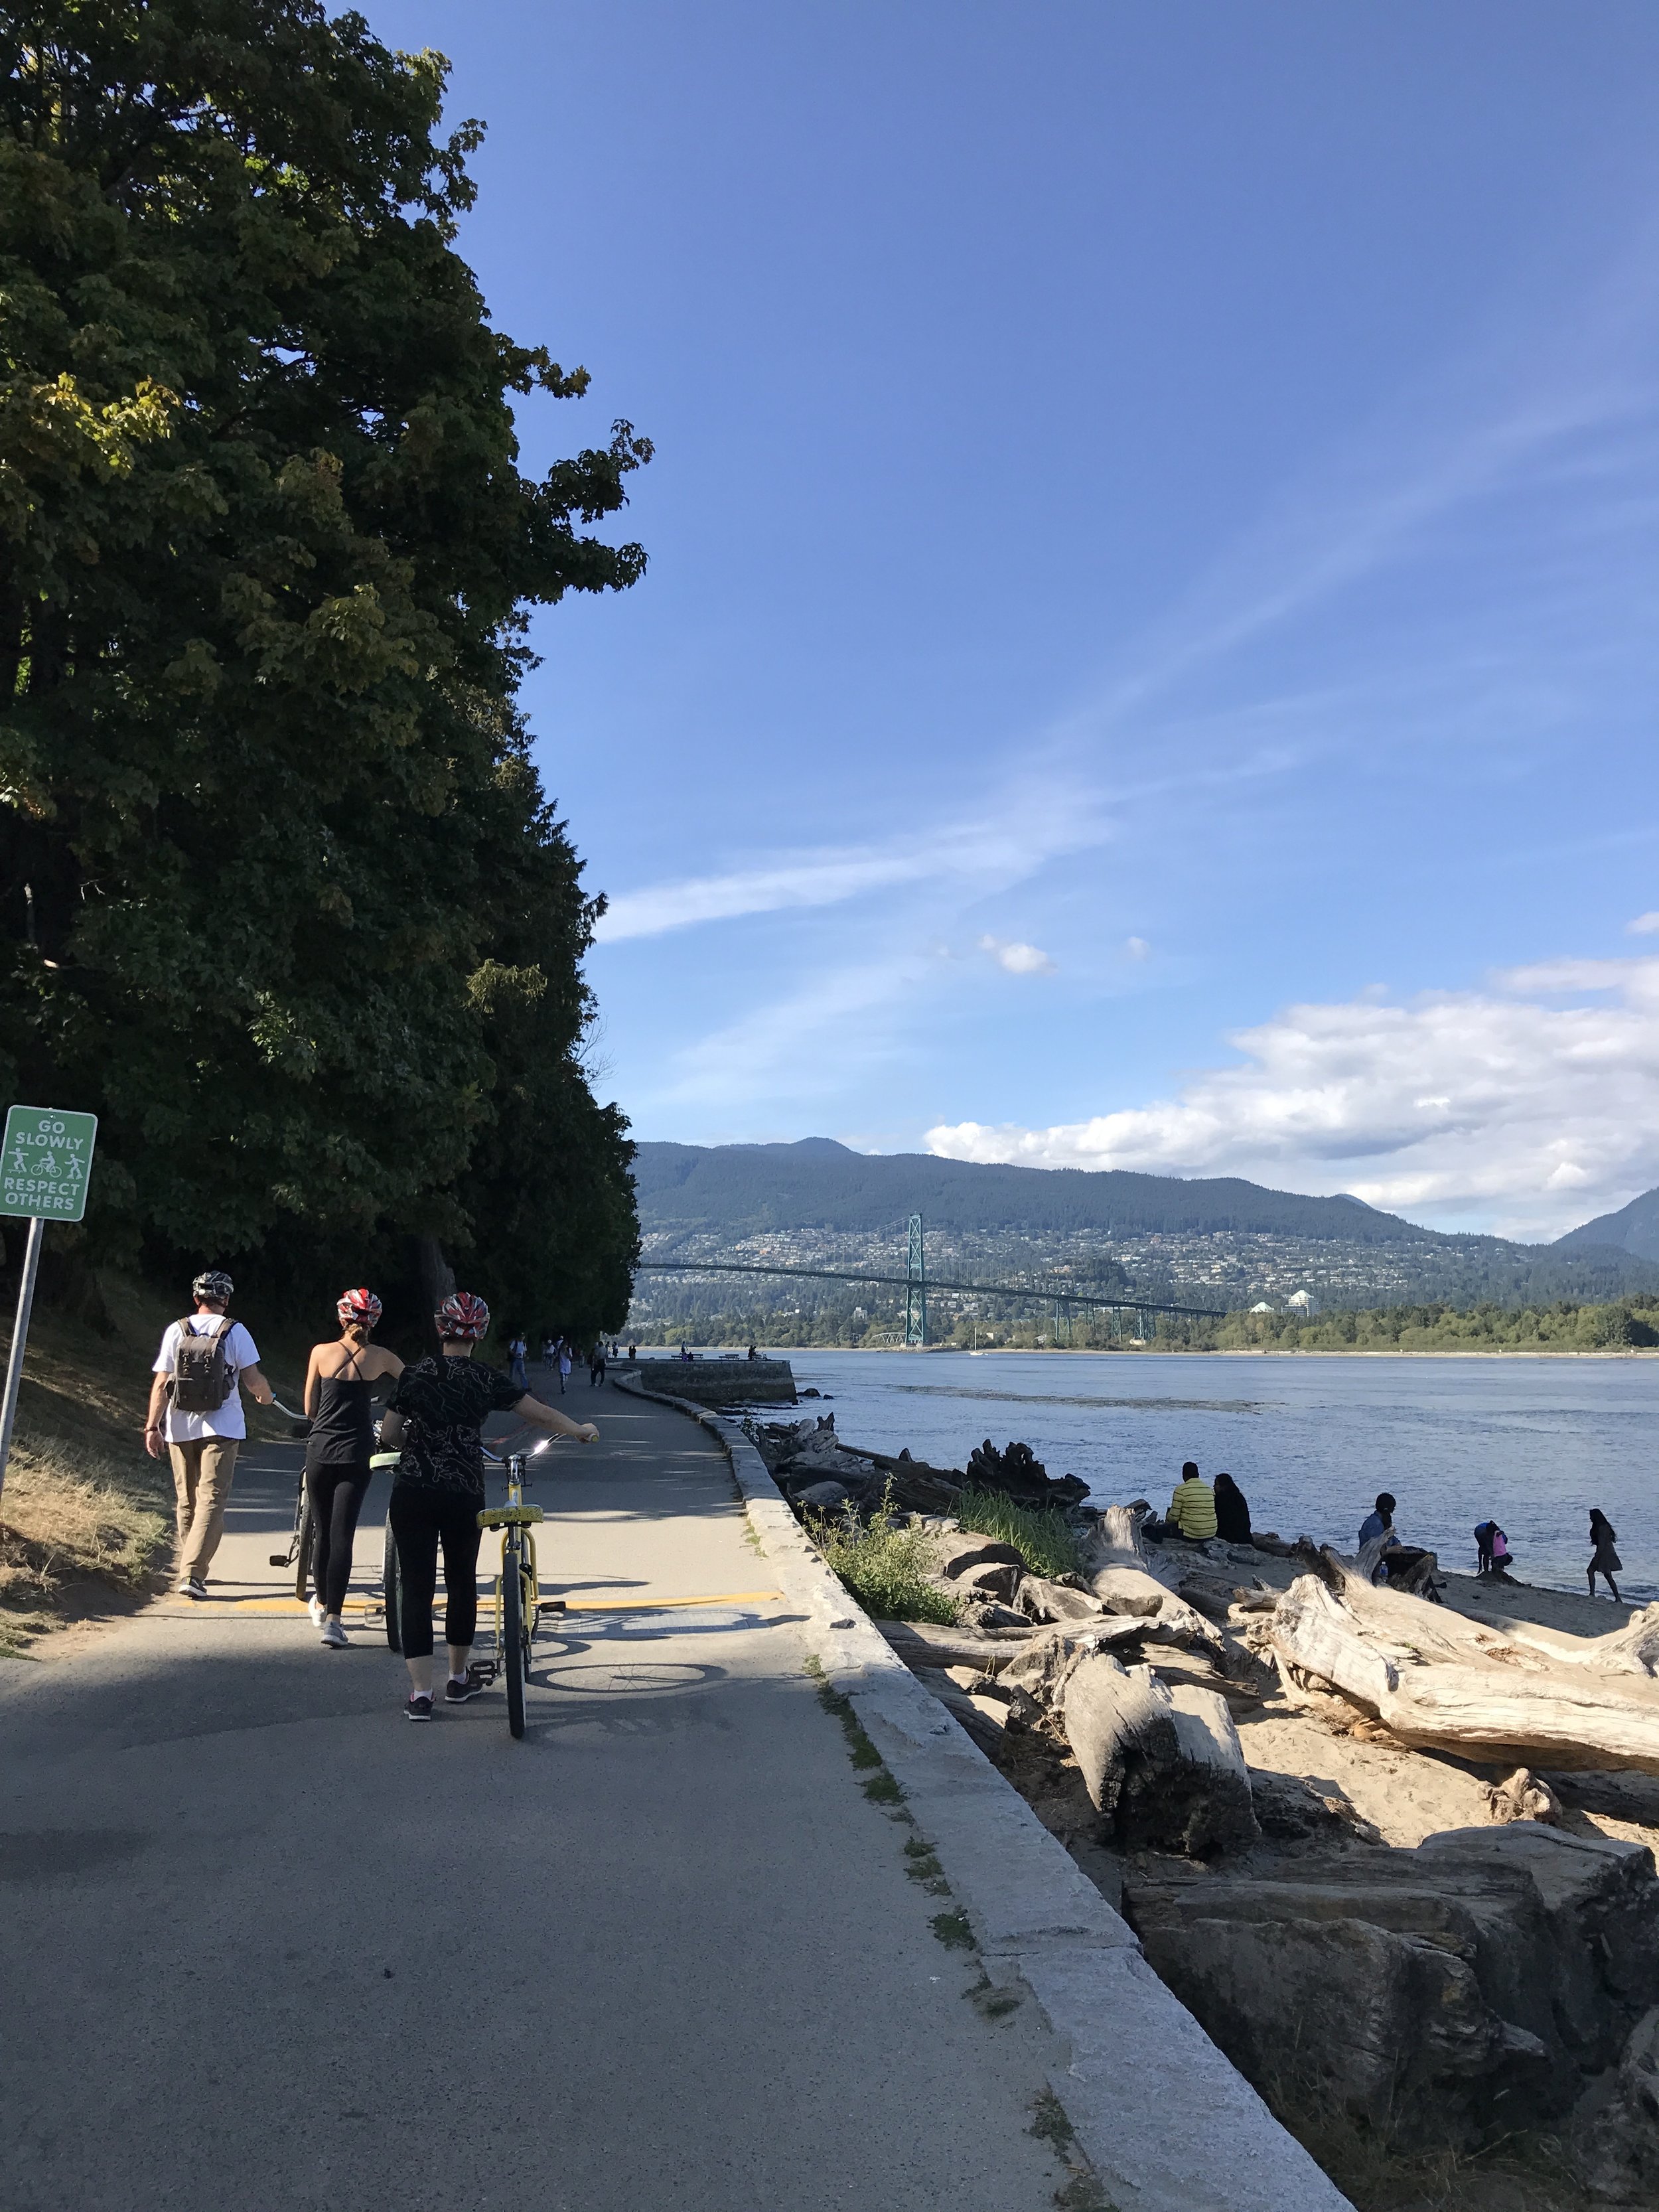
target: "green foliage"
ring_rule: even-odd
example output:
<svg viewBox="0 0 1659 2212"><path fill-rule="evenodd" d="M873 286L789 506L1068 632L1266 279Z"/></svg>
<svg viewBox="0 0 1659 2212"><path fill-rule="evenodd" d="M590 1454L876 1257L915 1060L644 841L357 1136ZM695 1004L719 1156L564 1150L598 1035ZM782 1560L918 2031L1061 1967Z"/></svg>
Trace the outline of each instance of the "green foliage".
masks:
<svg viewBox="0 0 1659 2212"><path fill-rule="evenodd" d="M617 1322L634 1231L623 1125L592 1104L575 1054L590 1007L578 967L599 908L535 778L514 696L526 665L525 607L632 583L645 556L592 535L651 449L627 424L538 481L519 472L514 396L579 397L588 380L495 331L454 239L479 126L437 136L447 64L389 51L354 13L330 18L317 0L47 0L1 25L0 368L0 859L7 943L0 980L0 1082L6 1094L94 1107L103 1118L87 1238L96 1255L278 1253L301 1273L416 1232L491 1254L500 1288L573 1325Z"/></svg>
<svg viewBox="0 0 1659 2212"><path fill-rule="evenodd" d="M963 1528L1018 1549L1030 1571L1049 1578L1080 1571L1081 1557L1077 1540L1061 1512L1053 1508L1021 1507L1003 1494L971 1488L963 1492L953 1511Z"/></svg>
<svg viewBox="0 0 1659 2212"><path fill-rule="evenodd" d="M1516 1310L1486 1302L1465 1310L1443 1304L1409 1304L1358 1312L1337 1312L1305 1320L1282 1313L1229 1315L1223 1322L1188 1329L1194 1348L1335 1352L1594 1352L1659 1348L1659 1298L1638 1297L1606 1304L1582 1305L1565 1301Z"/></svg>
<svg viewBox="0 0 1659 2212"><path fill-rule="evenodd" d="M807 1516L806 1526L828 1564L873 1618L918 1620L945 1626L954 1625L959 1616L956 1603L932 1581L933 1560L929 1540L915 1520L902 1521L885 1499L866 1526L849 1506L836 1517Z"/></svg>

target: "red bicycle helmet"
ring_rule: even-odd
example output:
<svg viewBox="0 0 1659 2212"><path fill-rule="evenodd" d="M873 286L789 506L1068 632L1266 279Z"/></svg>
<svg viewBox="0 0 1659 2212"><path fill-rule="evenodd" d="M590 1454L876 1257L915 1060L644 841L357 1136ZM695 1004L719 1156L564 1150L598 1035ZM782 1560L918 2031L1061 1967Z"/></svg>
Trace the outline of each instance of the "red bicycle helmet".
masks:
<svg viewBox="0 0 1659 2212"><path fill-rule="evenodd" d="M434 1317L440 1336L449 1340L478 1340L487 1333L490 1321L489 1309L483 1298L459 1291L445 1301Z"/></svg>
<svg viewBox="0 0 1659 2212"><path fill-rule="evenodd" d="M383 1309L381 1301L368 1288L357 1288L343 1293L337 1304L337 1312L341 1323L359 1322L372 1330L381 1318Z"/></svg>

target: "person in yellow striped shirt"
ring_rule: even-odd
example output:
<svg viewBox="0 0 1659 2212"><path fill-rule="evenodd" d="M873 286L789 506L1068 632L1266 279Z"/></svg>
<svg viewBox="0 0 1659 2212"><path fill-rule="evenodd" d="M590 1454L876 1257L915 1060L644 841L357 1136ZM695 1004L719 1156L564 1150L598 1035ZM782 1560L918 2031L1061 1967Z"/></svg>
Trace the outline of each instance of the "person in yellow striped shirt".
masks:
<svg viewBox="0 0 1659 2212"><path fill-rule="evenodd" d="M1210 1486L1201 1480L1196 1462L1183 1462L1181 1480L1174 1491L1168 1518L1182 1535L1195 1541L1216 1537L1218 1526L1213 1492Z"/></svg>

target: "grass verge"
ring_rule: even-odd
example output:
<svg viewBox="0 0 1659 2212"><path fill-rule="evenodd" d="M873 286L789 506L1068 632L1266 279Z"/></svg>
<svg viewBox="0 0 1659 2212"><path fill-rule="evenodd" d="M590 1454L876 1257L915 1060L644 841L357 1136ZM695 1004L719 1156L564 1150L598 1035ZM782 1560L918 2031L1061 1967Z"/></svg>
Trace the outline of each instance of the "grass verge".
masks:
<svg viewBox="0 0 1659 2212"><path fill-rule="evenodd" d="M1081 1570L1081 1554L1078 1541L1062 1514L1055 1509L1022 1507L1000 1493L977 1489L965 1490L953 1511L963 1528L1018 1549L1029 1571L1048 1578Z"/></svg>
<svg viewBox="0 0 1659 2212"><path fill-rule="evenodd" d="M878 1618L953 1626L960 1617L957 1604L931 1579L934 1571L933 1548L926 1534L914 1519L901 1520L884 1496L882 1505L866 1525L850 1507L836 1516L807 1516L806 1529L827 1563L869 1613Z"/></svg>

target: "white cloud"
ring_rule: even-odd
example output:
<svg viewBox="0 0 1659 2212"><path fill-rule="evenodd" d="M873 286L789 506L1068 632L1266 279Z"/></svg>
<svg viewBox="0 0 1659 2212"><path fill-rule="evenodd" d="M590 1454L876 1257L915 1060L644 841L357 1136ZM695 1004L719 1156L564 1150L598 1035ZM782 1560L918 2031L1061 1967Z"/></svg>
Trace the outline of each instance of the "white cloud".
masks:
<svg viewBox="0 0 1659 2212"><path fill-rule="evenodd" d="M1025 942L1001 940L986 934L980 939L980 949L990 955L1005 971L1016 975L1038 975L1056 973L1056 964L1047 952Z"/></svg>
<svg viewBox="0 0 1659 2212"><path fill-rule="evenodd" d="M1100 799L1049 778L1043 787L988 807L982 818L942 824L887 844L781 851L764 866L682 878L613 896L595 933L602 943L653 936L690 925L793 908L821 907L906 885L951 879L978 896L1016 884L1053 860L1109 842L1113 830Z"/></svg>
<svg viewBox="0 0 1659 2212"><path fill-rule="evenodd" d="M1650 910L1632 919L1626 927L1629 934L1642 935L1659 933L1659 910Z"/></svg>
<svg viewBox="0 0 1659 2212"><path fill-rule="evenodd" d="M1151 948L1148 941L1138 936L1132 935L1126 939L1123 949L1126 955L1132 960L1142 961L1149 957Z"/></svg>
<svg viewBox="0 0 1659 2212"><path fill-rule="evenodd" d="M1445 1220L1488 1219L1514 1235L1553 1236L1659 1182L1659 957L1611 961L1567 960L1503 973L1486 992L1437 993L1392 1006L1367 996L1340 1004L1291 1006L1268 1022L1231 1036L1243 1064L1199 1073L1173 1097L1044 1129L966 1121L931 1129L927 1142L938 1155L965 1159L1206 1176L1237 1174L1296 1188L1349 1192L1382 1208Z"/></svg>

